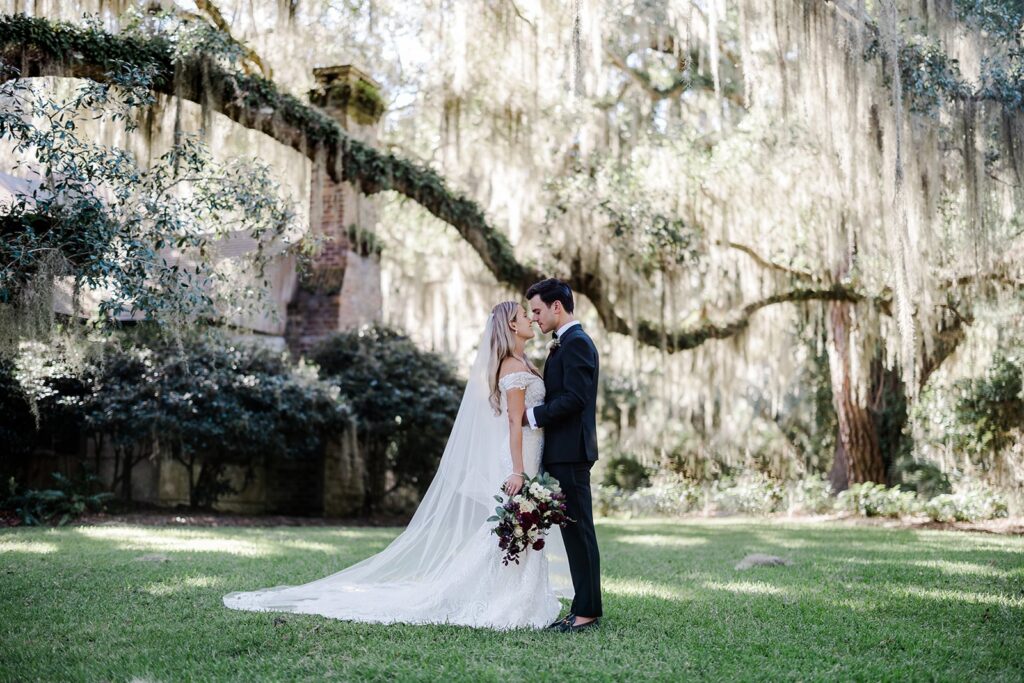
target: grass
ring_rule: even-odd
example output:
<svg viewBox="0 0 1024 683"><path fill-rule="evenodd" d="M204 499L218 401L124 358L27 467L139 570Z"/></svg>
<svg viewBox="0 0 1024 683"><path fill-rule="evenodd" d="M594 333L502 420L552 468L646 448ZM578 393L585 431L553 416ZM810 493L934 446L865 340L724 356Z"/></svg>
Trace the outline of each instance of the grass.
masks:
<svg viewBox="0 0 1024 683"><path fill-rule="evenodd" d="M683 521L604 521L599 524L606 618L598 631L576 635L526 631L499 633L461 627L387 626L340 622L316 616L232 611L221 606L224 592L315 580L383 548L398 530L369 528L237 528L195 529L113 526L0 531L0 681L408 680L1013 680L1024 680L1024 537L957 532L853 527L816 523L731 518ZM790 557L793 565L736 571L732 566L751 551ZM139 559L158 553L168 561Z"/></svg>

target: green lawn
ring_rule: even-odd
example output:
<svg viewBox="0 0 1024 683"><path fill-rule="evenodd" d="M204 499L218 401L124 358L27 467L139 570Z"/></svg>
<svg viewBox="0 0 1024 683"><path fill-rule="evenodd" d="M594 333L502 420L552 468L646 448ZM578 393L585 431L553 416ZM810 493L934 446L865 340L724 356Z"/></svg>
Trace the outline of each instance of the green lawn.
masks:
<svg viewBox="0 0 1024 683"><path fill-rule="evenodd" d="M0 531L0 679L7 681L359 680L636 680L1024 680L1024 538L975 533L903 530L732 518L688 521L605 521L599 524L606 617L599 631L576 635L526 631L499 633L460 627L387 626L346 623L315 616L243 612L224 609L220 596L229 591L306 582L337 570L384 547L398 530L367 528L253 528L169 529L135 526L110 526ZM777 553L793 560L792 566L734 570L733 565L749 552ZM170 558L164 562L138 559L155 553Z"/></svg>

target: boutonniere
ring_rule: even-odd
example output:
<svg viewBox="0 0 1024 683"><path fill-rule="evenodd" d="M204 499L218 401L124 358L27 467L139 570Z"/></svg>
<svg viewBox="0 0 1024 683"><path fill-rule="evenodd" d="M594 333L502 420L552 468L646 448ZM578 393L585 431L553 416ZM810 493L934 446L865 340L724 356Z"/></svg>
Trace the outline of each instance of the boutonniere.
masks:
<svg viewBox="0 0 1024 683"><path fill-rule="evenodd" d="M554 337L549 343L547 347L549 352L549 353L554 351L558 349L560 345L560 339Z"/></svg>

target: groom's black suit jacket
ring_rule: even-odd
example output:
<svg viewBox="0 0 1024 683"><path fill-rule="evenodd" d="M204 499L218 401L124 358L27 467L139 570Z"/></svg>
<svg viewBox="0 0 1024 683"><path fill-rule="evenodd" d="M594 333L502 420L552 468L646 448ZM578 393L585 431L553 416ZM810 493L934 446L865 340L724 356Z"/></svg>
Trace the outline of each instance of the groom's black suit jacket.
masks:
<svg viewBox="0 0 1024 683"><path fill-rule="evenodd" d="M596 427L596 410L599 364L598 351L588 334L577 324L566 330L559 342L559 346L550 352L544 368L544 380L546 392L545 403L534 408L533 414L538 427L544 428L543 464L582 462L595 462L598 458Z"/></svg>

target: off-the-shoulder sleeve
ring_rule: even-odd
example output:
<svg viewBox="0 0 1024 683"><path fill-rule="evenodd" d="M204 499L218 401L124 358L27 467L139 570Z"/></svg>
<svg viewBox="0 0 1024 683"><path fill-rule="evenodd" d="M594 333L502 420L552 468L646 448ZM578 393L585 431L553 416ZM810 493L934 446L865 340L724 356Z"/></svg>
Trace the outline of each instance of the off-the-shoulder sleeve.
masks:
<svg viewBox="0 0 1024 683"><path fill-rule="evenodd" d="M526 389L533 374L523 371L510 373L499 379L499 387L501 391L506 392L511 389Z"/></svg>

